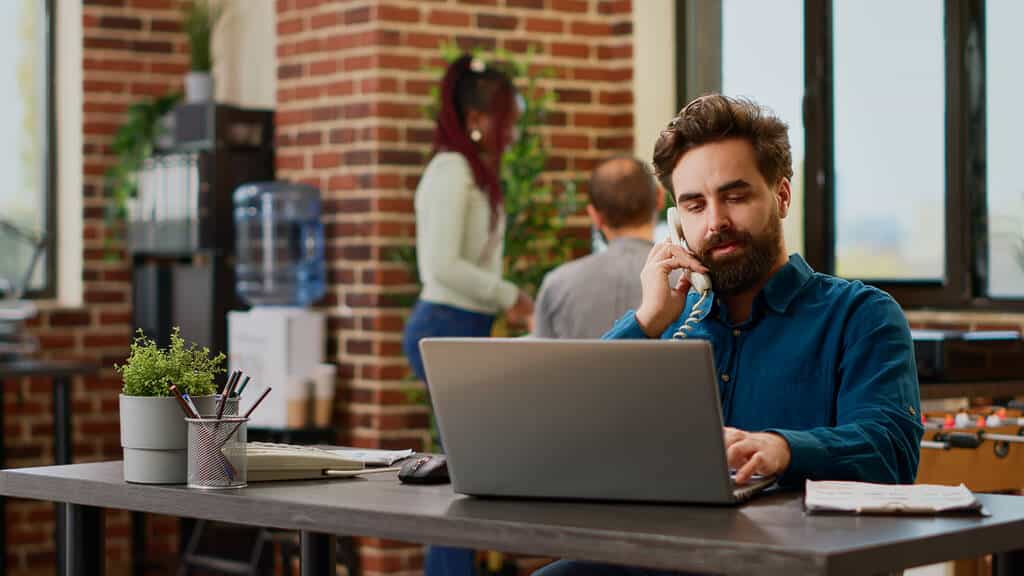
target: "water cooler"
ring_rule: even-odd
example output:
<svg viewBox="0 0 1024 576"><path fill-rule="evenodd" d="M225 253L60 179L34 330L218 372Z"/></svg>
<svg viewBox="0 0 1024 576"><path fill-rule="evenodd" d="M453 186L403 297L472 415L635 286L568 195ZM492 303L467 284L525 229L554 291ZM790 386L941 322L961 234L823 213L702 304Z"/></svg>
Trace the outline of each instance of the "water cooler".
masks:
<svg viewBox="0 0 1024 576"><path fill-rule="evenodd" d="M234 192L235 256L236 289L240 299L252 307L247 311L228 312L228 370L240 369L250 376L258 391L264 386L273 386L273 391L250 417L249 426L271 428L323 428L328 426L333 399L335 372L334 365L324 363L325 337L325 315L310 307L325 291L324 242L319 191L311 186L286 182L266 182L242 185Z"/></svg>

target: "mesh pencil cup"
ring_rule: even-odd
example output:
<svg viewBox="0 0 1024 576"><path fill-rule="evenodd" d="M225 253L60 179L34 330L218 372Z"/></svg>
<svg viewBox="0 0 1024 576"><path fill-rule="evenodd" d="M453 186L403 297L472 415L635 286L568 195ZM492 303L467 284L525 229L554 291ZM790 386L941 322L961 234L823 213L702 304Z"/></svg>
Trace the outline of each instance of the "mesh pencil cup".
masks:
<svg viewBox="0 0 1024 576"><path fill-rule="evenodd" d="M238 416L239 400L241 399L237 396L232 396L227 399L222 416ZM216 395L216 402L220 402L221 394ZM209 415L203 414L204 417ZM212 414L209 416L213 416L216 414Z"/></svg>
<svg viewBox="0 0 1024 576"><path fill-rule="evenodd" d="M188 428L188 457L187 484L189 488L212 489L241 488L247 485L246 431L247 418L242 417L225 417L219 420L203 418L197 419L185 418Z"/></svg>

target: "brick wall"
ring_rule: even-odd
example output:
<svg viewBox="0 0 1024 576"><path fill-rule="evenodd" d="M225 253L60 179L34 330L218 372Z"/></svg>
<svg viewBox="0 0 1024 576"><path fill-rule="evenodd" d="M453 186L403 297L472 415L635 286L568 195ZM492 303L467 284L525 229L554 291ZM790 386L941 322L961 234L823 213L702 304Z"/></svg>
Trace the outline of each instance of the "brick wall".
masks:
<svg viewBox="0 0 1024 576"><path fill-rule="evenodd" d="M543 84L560 96L544 132L551 158L547 177L556 182L586 174L603 156L632 151L632 33L630 0L476 0L470 1L362 0L340 3L315 0L277 0L278 61L277 166L279 177L309 182L321 188L324 200L330 287L325 306L329 313L329 358L341 364L343 398L336 418L344 435L339 440L366 447L421 448L427 437L427 408L409 401L406 363L400 349L400 333L408 310L388 298L388 294L414 291L402 265L390 261L392 247L411 244L414 237L413 191L429 156L432 125L420 112L429 90L439 79L424 69L441 65L438 48L447 39L466 47L502 48L521 54L531 42L540 50L535 63L554 67L558 77ZM364 566L368 574L417 571L421 558L418 548L370 539L363 544Z"/></svg>
<svg viewBox="0 0 1024 576"><path fill-rule="evenodd" d="M136 100L180 89L188 61L175 0L83 0L83 126L58 129L83 129L83 218L84 282L83 307L72 309L46 307L34 322L33 331L39 337L44 357L90 360L105 367L97 377L76 380L73 384L74 461L112 460L121 458L117 401L120 382L108 367L126 356L131 335L130 272L122 250L115 248L112 255L103 242L108 232L103 220L108 201L104 195L103 174L113 159L109 145L128 105ZM39 378L4 382L6 465L10 467L49 464L53 459L50 382ZM8 573L18 575L54 574L53 509L51 504L16 500L7 503ZM107 512L107 562L109 574L127 574L130 557L130 527L128 513ZM176 553L176 522L169 518L150 518L149 557L167 557Z"/></svg>

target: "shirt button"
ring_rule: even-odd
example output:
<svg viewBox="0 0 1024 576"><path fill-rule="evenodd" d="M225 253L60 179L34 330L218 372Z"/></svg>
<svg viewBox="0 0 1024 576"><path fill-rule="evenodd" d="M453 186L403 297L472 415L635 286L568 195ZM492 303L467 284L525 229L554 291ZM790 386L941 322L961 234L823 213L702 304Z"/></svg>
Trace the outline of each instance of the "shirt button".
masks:
<svg viewBox="0 0 1024 576"><path fill-rule="evenodd" d="M723 382L727 382L730 380L730 376L728 374L724 373L721 376L721 378Z"/></svg>
<svg viewBox="0 0 1024 576"><path fill-rule="evenodd" d="M733 331L733 335L738 337L741 333L741 330L737 329L734 329Z"/></svg>

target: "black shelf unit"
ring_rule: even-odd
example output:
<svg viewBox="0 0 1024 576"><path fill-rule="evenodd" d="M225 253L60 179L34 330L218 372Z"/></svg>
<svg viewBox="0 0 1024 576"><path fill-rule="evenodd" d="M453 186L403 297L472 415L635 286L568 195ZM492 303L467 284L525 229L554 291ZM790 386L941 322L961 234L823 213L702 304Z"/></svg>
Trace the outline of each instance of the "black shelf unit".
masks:
<svg viewBox="0 0 1024 576"><path fill-rule="evenodd" d="M211 102L178 105L174 111L172 138L167 146L157 148L153 156L160 157L182 154L195 154L199 178L194 217L184 221L128 223L128 249L131 257L133 280L132 288L133 324L163 346L167 345L172 327L179 326L185 339L210 348L212 353L227 352L227 311L243 307L235 292L233 192L242 183L274 180L273 111L242 108ZM150 567L145 559L146 522L143 513L132 513L133 575L143 575ZM181 521L182 550L192 530L192 521Z"/></svg>
<svg viewBox="0 0 1024 576"><path fill-rule="evenodd" d="M233 261L235 235L232 210L232 194L241 183L274 180L273 111L248 109L209 102L179 105L174 111L173 144L154 153L158 157L194 153L199 179L194 216L186 220L155 222L143 221L129 224L129 251L131 255L133 276L133 324L162 345L166 345L172 326L180 326L185 338L207 347L214 353L227 350L227 311L242 307L236 295Z"/></svg>

